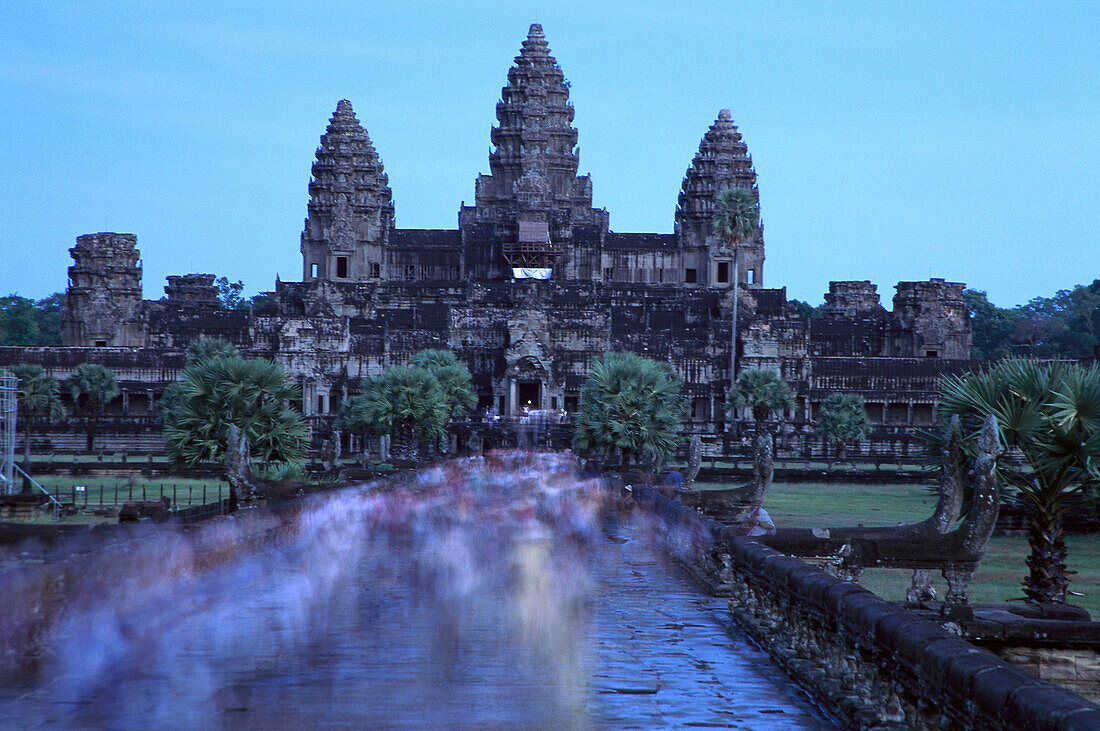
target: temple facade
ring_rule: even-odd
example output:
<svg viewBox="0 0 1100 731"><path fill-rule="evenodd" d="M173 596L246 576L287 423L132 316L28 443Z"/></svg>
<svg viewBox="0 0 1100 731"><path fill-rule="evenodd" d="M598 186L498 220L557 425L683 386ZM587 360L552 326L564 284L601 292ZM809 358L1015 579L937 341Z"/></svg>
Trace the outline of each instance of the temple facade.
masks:
<svg viewBox="0 0 1100 731"><path fill-rule="evenodd" d="M785 288L765 288L763 228L734 248L712 228L716 195L727 188L747 189L759 201L753 160L728 110L720 110L686 171L676 205L672 233L623 233L610 231L608 211L593 205L593 181L579 172L578 138L567 82L538 24L532 25L497 102L488 173L475 178L473 205L459 207L457 230L395 228L395 205L381 159L348 100L339 101L318 146L308 185L309 199L301 238L302 282L277 282L265 308L241 312L219 309L212 275L170 276L164 299L142 302L136 236L103 232L79 237L73 256L64 331L66 347L122 356L121 347L170 359L198 336L228 339L250 354L276 358L301 383L306 414L329 414L369 376L405 362L417 351L428 347L453 349L473 372L481 406L507 415L525 407L573 410L592 359L607 350L627 350L670 362L684 378L691 420L724 429L723 403L730 384L731 352L736 348L736 368L772 367L791 383L799 400L793 420L806 421L830 389L862 392L876 422L916 424L930 419L935 375L965 367L971 332L961 284L939 280L900 283L888 312L870 282L832 282L823 318L806 317L787 301ZM132 409L164 385L133 379ZM734 287L739 291L736 344L732 336Z"/></svg>

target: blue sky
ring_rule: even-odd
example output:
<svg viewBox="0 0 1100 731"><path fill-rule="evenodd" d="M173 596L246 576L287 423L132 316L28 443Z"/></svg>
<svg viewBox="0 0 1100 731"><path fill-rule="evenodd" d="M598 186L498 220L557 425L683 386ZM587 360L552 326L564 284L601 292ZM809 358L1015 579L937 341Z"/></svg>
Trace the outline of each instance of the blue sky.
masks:
<svg viewBox="0 0 1100 731"><path fill-rule="evenodd" d="M572 88L583 172L592 174L595 204L610 210L612 230L671 232L677 191L703 133L722 108L730 108L758 170L766 245L765 283L817 304L831 279L871 279L888 306L895 282L936 276L966 282L1005 307L1100 277L1100 3L620 3L332 2L4 2L0 37L0 234L7 262L0 269L0 292L40 297L65 287L69 248L79 234L104 230L137 233L144 265L146 298L161 297L166 274L209 272L244 280L248 293L272 288L275 277L301 279L299 244L313 152L338 99L349 98L389 172L399 227L456 227L459 202L472 200L475 176L488 171L489 131L502 84L531 22L540 22Z"/></svg>

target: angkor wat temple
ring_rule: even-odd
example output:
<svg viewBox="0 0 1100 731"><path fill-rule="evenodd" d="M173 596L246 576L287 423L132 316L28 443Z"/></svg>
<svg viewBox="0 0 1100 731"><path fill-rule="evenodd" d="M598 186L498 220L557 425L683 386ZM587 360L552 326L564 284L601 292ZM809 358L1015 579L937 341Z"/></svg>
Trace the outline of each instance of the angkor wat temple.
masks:
<svg viewBox="0 0 1100 731"><path fill-rule="evenodd" d="M799 400L794 422L805 422L823 398L836 390L862 393L874 422L901 426L930 422L936 375L966 367L971 331L961 284L937 280L899 283L888 312L871 282L831 282L823 318L808 318L788 302L785 288L765 288L763 229L733 252L711 226L716 193L732 186L758 193L752 158L728 110L720 110L687 169L675 209L673 233L612 233L607 210L593 207L593 181L578 174L577 131L567 83L538 24L532 25L497 103L488 174L476 177L474 204L460 206L457 230L395 228L395 205L381 159L348 101L340 100L319 143L308 186L310 196L301 243L303 281L276 283L267 307L250 310L223 310L210 273L169 277L164 299L142 301L138 242L132 234L100 233L80 236L72 250L63 349L2 349L2 362L39 361L60 377L84 359L103 363L118 371L126 396L117 408L141 415L178 372L186 344L201 336L223 338L250 354L276 358L301 383L305 414L329 414L368 377L426 347L451 348L471 368L482 405L508 415L523 407L573 410L592 358L607 350L624 349L673 363L683 377L696 430L722 432L724 398L730 382L733 287L740 287L736 368L774 368L792 385Z"/></svg>

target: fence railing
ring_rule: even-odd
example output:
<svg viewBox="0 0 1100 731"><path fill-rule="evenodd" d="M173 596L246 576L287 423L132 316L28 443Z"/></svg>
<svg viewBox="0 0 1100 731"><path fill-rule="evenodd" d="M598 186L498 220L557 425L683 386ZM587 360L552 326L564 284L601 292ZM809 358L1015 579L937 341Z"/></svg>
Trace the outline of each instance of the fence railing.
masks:
<svg viewBox="0 0 1100 731"><path fill-rule="evenodd" d="M228 500L230 488L227 483L211 484L176 483L142 484L122 483L114 486L92 485L74 484L62 487L55 486L51 492L63 509L90 510L119 507L130 501L156 502L166 497L170 500L169 510L174 515L195 507L200 507Z"/></svg>

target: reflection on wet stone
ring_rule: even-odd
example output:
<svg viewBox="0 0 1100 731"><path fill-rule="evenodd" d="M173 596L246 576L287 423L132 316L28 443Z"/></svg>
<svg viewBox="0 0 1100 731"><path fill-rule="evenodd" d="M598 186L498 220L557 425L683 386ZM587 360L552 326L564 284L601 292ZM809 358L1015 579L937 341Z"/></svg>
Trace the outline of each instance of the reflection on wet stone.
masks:
<svg viewBox="0 0 1100 731"><path fill-rule="evenodd" d="M281 514L206 526L193 535L160 533L131 546L124 566L100 550L76 559L84 568L44 639L47 661L31 686L0 691L0 714L28 725L140 727L222 726L277 728L322 726L554 727L559 728L686 726L753 728L818 728L823 723L767 658L731 632L722 603L703 594L662 557L645 525L601 519L605 496L598 481L577 481L571 461L559 455L512 453L446 463L389 492L372 485L317 497ZM122 567L141 566L156 556L157 572Z"/></svg>

